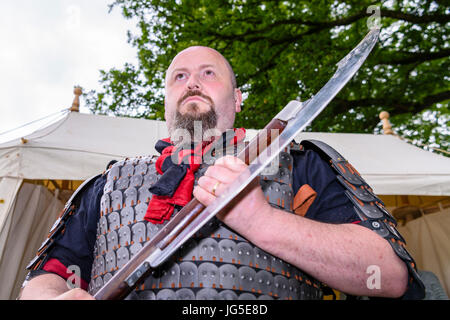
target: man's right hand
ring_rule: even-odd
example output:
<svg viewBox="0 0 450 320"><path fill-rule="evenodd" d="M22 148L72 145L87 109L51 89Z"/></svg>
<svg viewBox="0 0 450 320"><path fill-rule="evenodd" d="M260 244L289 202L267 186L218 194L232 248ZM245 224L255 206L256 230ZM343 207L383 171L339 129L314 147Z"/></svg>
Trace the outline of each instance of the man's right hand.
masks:
<svg viewBox="0 0 450 320"><path fill-rule="evenodd" d="M19 299L24 300L95 300L95 298L86 291L80 288L70 289L64 279L56 274L49 273L34 277L29 281L22 290Z"/></svg>
<svg viewBox="0 0 450 320"><path fill-rule="evenodd" d="M76 288L68 291L62 294L51 299L52 300L95 300L95 298L86 291L80 288Z"/></svg>

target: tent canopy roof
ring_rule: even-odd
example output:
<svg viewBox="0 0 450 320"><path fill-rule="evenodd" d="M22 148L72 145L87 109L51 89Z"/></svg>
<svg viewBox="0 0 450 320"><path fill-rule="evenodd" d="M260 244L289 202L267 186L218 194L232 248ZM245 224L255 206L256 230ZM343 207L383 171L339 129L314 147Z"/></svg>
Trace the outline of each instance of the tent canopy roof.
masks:
<svg viewBox="0 0 450 320"><path fill-rule="evenodd" d="M33 179L83 180L104 170L109 161L130 157L156 154L154 147L157 140L168 136L165 121L150 120L87 114L71 112L61 119L24 137L0 144L0 177L6 176ZM333 147L353 164L377 194L444 195L450 195L450 159L418 148L390 135L319 133L304 132L298 135L296 140L313 139L324 141ZM258 131L249 129L246 134L251 139Z"/></svg>

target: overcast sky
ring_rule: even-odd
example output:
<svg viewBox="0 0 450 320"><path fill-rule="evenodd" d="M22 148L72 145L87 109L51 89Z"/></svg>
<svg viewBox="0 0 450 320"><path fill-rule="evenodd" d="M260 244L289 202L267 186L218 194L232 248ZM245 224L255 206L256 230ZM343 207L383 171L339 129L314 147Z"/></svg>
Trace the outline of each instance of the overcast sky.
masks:
<svg viewBox="0 0 450 320"><path fill-rule="evenodd" d="M135 30L135 21L126 20L121 14L120 8L116 7L112 12L108 14L108 5L114 0L0 0L0 133L13 129L31 121L41 118L71 106L73 99L73 86L80 85L86 89L100 88L98 81L100 69L108 70L112 67L121 67L126 62L136 62L136 50L127 43L127 30ZM0 135L0 143L12 135ZM81 100L81 112L88 112Z"/></svg>

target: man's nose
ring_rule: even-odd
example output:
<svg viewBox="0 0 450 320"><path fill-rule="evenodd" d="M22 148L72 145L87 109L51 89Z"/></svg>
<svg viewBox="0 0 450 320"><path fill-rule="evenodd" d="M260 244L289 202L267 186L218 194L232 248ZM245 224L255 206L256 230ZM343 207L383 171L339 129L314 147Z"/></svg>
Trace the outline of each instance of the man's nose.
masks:
<svg viewBox="0 0 450 320"><path fill-rule="evenodd" d="M192 75L189 79L187 83L187 86L189 90L197 90L201 89L201 85L199 80L196 75Z"/></svg>

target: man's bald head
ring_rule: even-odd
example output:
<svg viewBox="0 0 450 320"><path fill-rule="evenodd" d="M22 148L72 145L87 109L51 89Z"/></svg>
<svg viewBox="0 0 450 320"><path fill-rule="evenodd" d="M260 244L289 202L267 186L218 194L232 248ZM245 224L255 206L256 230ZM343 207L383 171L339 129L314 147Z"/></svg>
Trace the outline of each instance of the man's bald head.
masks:
<svg viewBox="0 0 450 320"><path fill-rule="evenodd" d="M214 49L209 47L203 46L191 46L179 52L173 59L166 72L166 77L165 79L167 84L167 75L177 57L181 55L187 51L202 48L206 50L209 50L220 56L228 70L230 74L231 83L233 88L233 89L237 88L237 83L235 74L229 62L221 53Z"/></svg>

